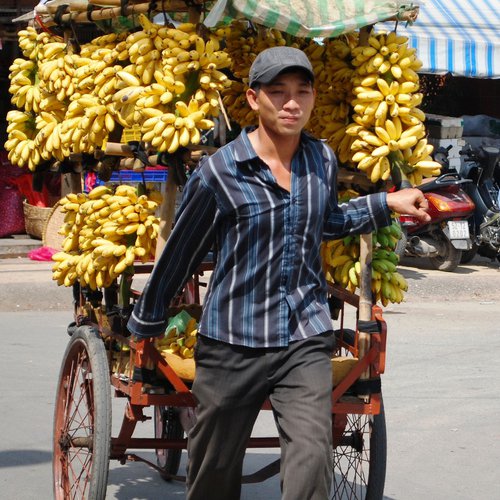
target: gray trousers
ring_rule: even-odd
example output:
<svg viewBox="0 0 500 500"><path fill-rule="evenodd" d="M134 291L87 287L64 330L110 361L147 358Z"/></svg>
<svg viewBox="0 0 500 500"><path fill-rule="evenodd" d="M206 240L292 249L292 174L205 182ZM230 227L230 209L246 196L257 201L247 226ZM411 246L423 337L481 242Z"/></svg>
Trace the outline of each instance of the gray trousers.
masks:
<svg viewBox="0 0 500 500"><path fill-rule="evenodd" d="M281 452L281 466L280 475L283 500L327 500L332 476L332 441L331 408L332 377L330 359L335 342L332 331L305 340L291 343L288 348L274 349L254 349L231 345L200 336L196 353L197 371L192 391L198 403L196 410L196 423L189 433L188 452L187 500L236 500L240 499L242 468L247 442L263 402L269 397L280 438Z"/></svg>

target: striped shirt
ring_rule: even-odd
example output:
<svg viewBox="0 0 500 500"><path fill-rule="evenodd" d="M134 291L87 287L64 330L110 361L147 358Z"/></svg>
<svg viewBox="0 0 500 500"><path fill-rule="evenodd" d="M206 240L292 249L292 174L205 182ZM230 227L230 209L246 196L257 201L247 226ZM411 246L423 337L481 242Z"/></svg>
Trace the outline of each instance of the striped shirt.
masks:
<svg viewBox="0 0 500 500"><path fill-rule="evenodd" d="M239 137L202 161L188 181L174 227L165 248L150 277L128 323L128 329L139 337L159 336L166 328L166 310L171 299L193 273L211 248L216 248L216 262L205 300L198 333L224 342L252 347L284 347L290 342L331 330L332 326L327 300L326 283L321 263L320 246L323 239L338 238L351 233L367 233L378 227L390 224L390 212L385 201L386 193L378 193L355 199L339 206L337 202L336 177L337 163L332 150L324 143L304 133L291 164L291 192L278 185L268 166L257 156L244 129Z"/></svg>

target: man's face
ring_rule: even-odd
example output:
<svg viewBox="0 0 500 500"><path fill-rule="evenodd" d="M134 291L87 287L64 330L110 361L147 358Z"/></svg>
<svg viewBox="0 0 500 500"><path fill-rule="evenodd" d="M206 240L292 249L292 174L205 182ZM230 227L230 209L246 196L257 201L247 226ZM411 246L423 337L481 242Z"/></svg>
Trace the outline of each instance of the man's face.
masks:
<svg viewBox="0 0 500 500"><path fill-rule="evenodd" d="M247 98L252 109L258 112L261 125L277 135L292 136L299 134L309 120L315 101L315 91L304 73L299 70L278 75L270 84L262 84L258 90L248 89Z"/></svg>

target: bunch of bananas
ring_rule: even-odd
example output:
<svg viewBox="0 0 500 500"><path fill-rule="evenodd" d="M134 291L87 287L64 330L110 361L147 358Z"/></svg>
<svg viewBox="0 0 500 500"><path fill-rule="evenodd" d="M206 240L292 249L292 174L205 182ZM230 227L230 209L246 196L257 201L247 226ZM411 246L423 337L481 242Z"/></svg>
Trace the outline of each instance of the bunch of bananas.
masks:
<svg viewBox="0 0 500 500"><path fill-rule="evenodd" d="M130 59L134 63L116 74L125 85L113 95L112 101L119 116L117 121L129 127L133 124L140 125L144 141L151 144L157 151L173 153L181 146L199 143L202 130L213 128L214 123L205 117L219 115L219 92L231 85L231 80L220 70L229 67L231 60L226 52L220 49L220 45L216 36L210 35L206 41L196 33L197 26L191 23L184 23L175 28L169 28L152 23L144 16L138 17L144 29L128 37ZM142 60L150 54L150 50L161 56L148 61ZM134 65L147 64L143 71L134 72Z"/></svg>
<svg viewBox="0 0 500 500"><path fill-rule="evenodd" d="M10 111L7 116L9 135L5 147L9 152L9 160L20 167L27 165L33 172L41 161L53 158L61 160L70 155L70 143L61 143L60 128L66 114L68 97L74 92L72 72L78 59L65 55L66 44L43 32L38 35L32 27L18 32L19 44L28 59L15 59L10 68L11 83L9 91L12 95L12 101L19 110Z"/></svg>
<svg viewBox="0 0 500 500"><path fill-rule="evenodd" d="M10 74L9 73L10 83L9 92L12 96L11 101L18 109L22 109L26 111L33 111L37 114L40 110L40 103L42 96L38 81L38 66L35 60L16 58L9 68Z"/></svg>
<svg viewBox="0 0 500 500"><path fill-rule="evenodd" d="M35 169L41 158L39 149L35 143L35 139L37 134L35 115L31 112L16 110L12 110L7 113L7 118L8 124L7 128L8 138L5 144L5 148L8 152L8 158L11 163L20 167L27 166L32 171Z"/></svg>
<svg viewBox="0 0 500 500"><path fill-rule="evenodd" d="M167 352L172 354L176 354L185 359L193 358L194 354L194 347L197 341L198 327L196 319L190 318L186 323L185 328L179 329L175 327L167 329L165 336L155 341L155 345L160 352Z"/></svg>
<svg viewBox="0 0 500 500"><path fill-rule="evenodd" d="M115 121L108 108L99 97L89 94L87 94L71 101L61 127L61 142L72 145L72 151L76 153L93 153L97 147L101 147L108 136L115 126Z"/></svg>
<svg viewBox="0 0 500 500"><path fill-rule="evenodd" d="M352 65L356 68L353 80L352 121L346 128L346 133L355 139L351 145L351 160L359 170L363 170L372 182L385 181L395 176L407 179L414 185L420 184L423 177L439 174L440 164L433 161L430 155L432 151L425 139L426 133L424 124L425 114L417 107L422 103L423 94L419 92L418 76L416 72L421 66L413 48L409 48L407 37L399 36L394 32L371 35L368 40L368 46L358 46L352 49ZM413 150L418 146L418 152Z"/></svg>
<svg viewBox="0 0 500 500"><path fill-rule="evenodd" d="M347 163L350 158L350 149L353 139L344 132L351 110L350 105L352 90L353 69L350 63L351 48L355 45L355 39L352 34L342 38L326 40L321 44L312 41L304 49L312 63L315 75L315 85L317 93L316 104L308 126L309 130L317 137L324 138L335 151L339 160L343 163Z"/></svg>
<svg viewBox="0 0 500 500"><path fill-rule="evenodd" d="M372 279L371 286L374 302L387 306L388 302L399 303L404 299L404 293L407 289L406 279L397 271L398 257L394 250L401 235L401 230L398 222L394 221L391 226L378 229L373 235L372 272ZM324 242L322 246L322 259L327 281L336 283L354 292L359 285L361 270L361 264L359 260L359 236L348 236L342 239Z"/></svg>
<svg viewBox="0 0 500 500"><path fill-rule="evenodd" d="M121 184L113 191L105 186L96 187L88 194L69 194L60 201L61 209L65 214L64 223L59 232L65 236L62 245L62 251L54 254L53 278L59 285L70 286L77 280L83 285L95 289L111 286L114 280L138 259L145 262L154 258L159 221L155 214L161 200L161 194L153 190L146 194L138 195L136 187Z"/></svg>
<svg viewBox="0 0 500 500"><path fill-rule="evenodd" d="M234 77L248 84L248 77L250 67L258 53L270 47L290 45L297 47L297 43L292 39L287 39L283 33L277 30L260 26L253 25L246 20L235 20L228 26L218 29L216 32L219 38L225 40L226 50L232 61L231 68L231 72Z"/></svg>
<svg viewBox="0 0 500 500"><path fill-rule="evenodd" d="M226 46L225 50L232 62L230 67L231 73L235 79L231 86L222 91L224 105L231 120L242 127L257 124L257 115L248 105L245 94L248 87L248 81L249 69L257 54L269 47L288 45L298 47L297 43L292 40L287 40L281 32L274 29L251 26L247 20L236 20L226 27L216 31L219 38L224 39Z"/></svg>
<svg viewBox="0 0 500 500"><path fill-rule="evenodd" d="M219 108L218 92L231 85L231 81L220 70L230 66L231 61L227 53L221 50L217 36L209 34L206 42L197 32L197 25L190 23L183 23L174 28L154 24L145 15L140 15L138 19L143 29L128 36L125 42L130 64L123 69L122 74L129 89L121 95L131 93L135 87L146 87L139 98L150 99L146 103L140 102L138 106L147 108L169 103L175 96L179 97L186 93L188 97L195 97L200 103L211 102L211 113L216 114ZM160 101L158 97L165 93ZM128 77L123 73L129 73Z"/></svg>
<svg viewBox="0 0 500 500"><path fill-rule="evenodd" d="M47 160L51 159L53 157L61 161L69 154L69 150L66 145L68 143L63 143L61 140L61 122L56 115L43 111L41 111L36 117L35 121L36 125L37 133L34 140L34 144L42 159Z"/></svg>
<svg viewBox="0 0 500 500"><path fill-rule="evenodd" d="M157 151L164 152L173 153L180 147L185 147L191 144L198 144L201 139L201 135L200 130L207 130L213 128L214 122L205 117L211 105L206 101L200 108L199 103L196 99L192 98L187 105L184 101L177 101L175 104L176 113L163 113L160 111L146 120L142 126L143 140L150 143Z"/></svg>
<svg viewBox="0 0 500 500"><path fill-rule="evenodd" d="M38 39L39 35L34 27L29 26L24 29L17 32L18 33L19 46L24 56L25 57L32 60L35 60L37 56L38 44Z"/></svg>
<svg viewBox="0 0 500 500"><path fill-rule="evenodd" d="M124 60L128 59L128 53L125 52L126 46L125 38L129 35L125 32L120 33L109 33L95 38L90 42L81 46L80 57L98 60L102 60L108 65L117 60Z"/></svg>
<svg viewBox="0 0 500 500"><path fill-rule="evenodd" d="M217 116L220 109L220 92L231 85L231 81L223 71L231 65L229 54L221 49L219 39L216 34L198 35L199 27L191 23L183 23L174 28L155 24L142 14L137 17L142 29L133 33L109 34L98 37L82 46L79 54L71 53L66 43L45 33L37 34L33 27L19 32L19 43L27 59L16 58L10 69L12 101L21 111L46 112L37 122L35 130L40 133L35 145L36 153L19 145L19 141L34 140L32 135L9 137L8 148L17 164L22 165L28 163L32 171L40 161L54 158L61 160L73 153L92 153L104 144L117 123L124 127L140 126L147 121L142 133L151 142L151 118L163 115L161 151L174 152L178 146L199 143L202 130L212 128L215 124L207 118ZM170 125L172 113L176 119L175 131Z"/></svg>
<svg viewBox="0 0 500 500"><path fill-rule="evenodd" d="M56 95L57 100L62 101L70 98L76 91L74 79L75 71L84 60L78 56L61 53L57 57L43 60L39 65L38 73L40 80L40 87L46 90L46 94Z"/></svg>
<svg viewBox="0 0 500 500"><path fill-rule="evenodd" d="M18 43L24 57L33 60L41 59L40 51L44 45L54 42L61 42L62 39L45 31L37 32L35 28L31 26L29 26L24 29L18 31Z"/></svg>

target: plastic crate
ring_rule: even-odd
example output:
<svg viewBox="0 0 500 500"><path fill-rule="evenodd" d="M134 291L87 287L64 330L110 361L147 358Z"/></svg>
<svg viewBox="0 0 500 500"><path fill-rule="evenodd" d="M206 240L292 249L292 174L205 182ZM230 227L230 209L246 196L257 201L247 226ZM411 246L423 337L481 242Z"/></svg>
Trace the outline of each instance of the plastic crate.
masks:
<svg viewBox="0 0 500 500"><path fill-rule="evenodd" d="M146 170L142 172L135 172L130 170L126 170L114 171L111 176L108 182L135 182L139 183L144 181L147 182L166 182L168 175L168 168L163 170Z"/></svg>

